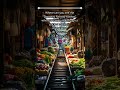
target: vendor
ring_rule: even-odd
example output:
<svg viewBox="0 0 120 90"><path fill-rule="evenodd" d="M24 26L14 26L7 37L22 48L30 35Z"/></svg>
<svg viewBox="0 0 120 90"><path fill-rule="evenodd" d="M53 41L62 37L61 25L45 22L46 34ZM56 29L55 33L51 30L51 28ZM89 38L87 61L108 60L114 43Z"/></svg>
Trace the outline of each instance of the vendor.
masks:
<svg viewBox="0 0 120 90"><path fill-rule="evenodd" d="M85 50L85 59L87 60L91 60L92 56L92 50L91 52L90 47L87 47L89 48Z"/></svg>
<svg viewBox="0 0 120 90"><path fill-rule="evenodd" d="M26 29L24 31L24 49L28 51L34 47L34 45L33 42L34 44L33 40L34 36L34 32L30 25L26 25Z"/></svg>
<svg viewBox="0 0 120 90"><path fill-rule="evenodd" d="M58 39L59 49L62 49L63 51L62 42L62 38L60 38Z"/></svg>

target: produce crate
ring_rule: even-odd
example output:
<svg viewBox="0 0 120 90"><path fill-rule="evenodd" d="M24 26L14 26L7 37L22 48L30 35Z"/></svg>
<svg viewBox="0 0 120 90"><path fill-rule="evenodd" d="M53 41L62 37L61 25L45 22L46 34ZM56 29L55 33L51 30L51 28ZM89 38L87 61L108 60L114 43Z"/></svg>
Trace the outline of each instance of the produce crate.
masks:
<svg viewBox="0 0 120 90"><path fill-rule="evenodd" d="M79 67L71 67L71 72L74 73L74 71L78 70L77 69L81 70L83 68Z"/></svg>

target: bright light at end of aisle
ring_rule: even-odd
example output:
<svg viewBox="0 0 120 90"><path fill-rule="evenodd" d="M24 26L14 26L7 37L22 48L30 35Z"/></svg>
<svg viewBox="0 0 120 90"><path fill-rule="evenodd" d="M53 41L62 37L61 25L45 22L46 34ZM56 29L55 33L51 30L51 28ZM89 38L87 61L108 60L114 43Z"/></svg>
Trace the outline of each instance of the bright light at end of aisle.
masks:
<svg viewBox="0 0 120 90"><path fill-rule="evenodd" d="M58 23L56 24L65 23L71 23L69 22L58 22L52 21L49 23Z"/></svg>
<svg viewBox="0 0 120 90"><path fill-rule="evenodd" d="M55 27L69 27L67 26L55 25Z"/></svg>
<svg viewBox="0 0 120 90"><path fill-rule="evenodd" d="M58 18L54 18L50 17L52 18L47 18L45 19L50 20L56 19Z"/></svg>

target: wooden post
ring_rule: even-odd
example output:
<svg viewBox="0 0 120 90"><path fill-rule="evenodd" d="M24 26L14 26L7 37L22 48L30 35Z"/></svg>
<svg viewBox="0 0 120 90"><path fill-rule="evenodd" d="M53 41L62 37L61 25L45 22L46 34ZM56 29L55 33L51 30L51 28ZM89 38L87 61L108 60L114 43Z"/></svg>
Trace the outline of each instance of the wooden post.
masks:
<svg viewBox="0 0 120 90"><path fill-rule="evenodd" d="M77 30L75 31L76 35L75 37L76 41L76 45L75 46L77 50L77 42L78 44L77 39ZM77 29L77 28L76 27L76 29Z"/></svg>
<svg viewBox="0 0 120 90"><path fill-rule="evenodd" d="M0 84L2 84L3 80L4 66L4 37L3 39L4 35L3 22L4 22L3 18L4 16L3 12L3 8L0 7L0 19L1 17L0 24ZM4 5L2 6L4 6L5 2L5 0L4 3L2 2L3 0L1 1L0 2L0 6Z"/></svg>
<svg viewBox="0 0 120 90"><path fill-rule="evenodd" d="M97 26L98 27L97 34L97 56L100 55L101 49L101 0L97 1L99 0L96 1L97 4L95 5L99 5L97 7L98 14L98 18L97 23L98 21Z"/></svg>

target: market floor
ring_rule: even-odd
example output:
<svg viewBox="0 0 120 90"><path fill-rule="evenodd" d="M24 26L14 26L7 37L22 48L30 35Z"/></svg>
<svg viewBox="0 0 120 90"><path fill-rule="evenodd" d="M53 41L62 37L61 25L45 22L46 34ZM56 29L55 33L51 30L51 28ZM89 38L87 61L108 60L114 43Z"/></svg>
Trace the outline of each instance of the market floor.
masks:
<svg viewBox="0 0 120 90"><path fill-rule="evenodd" d="M67 78L70 76L68 75L70 75L67 63L65 57L64 52L61 50L60 49L58 56L56 60L52 71L51 74L50 78L48 82L46 90L73 90L72 82L70 80L69 82Z"/></svg>

